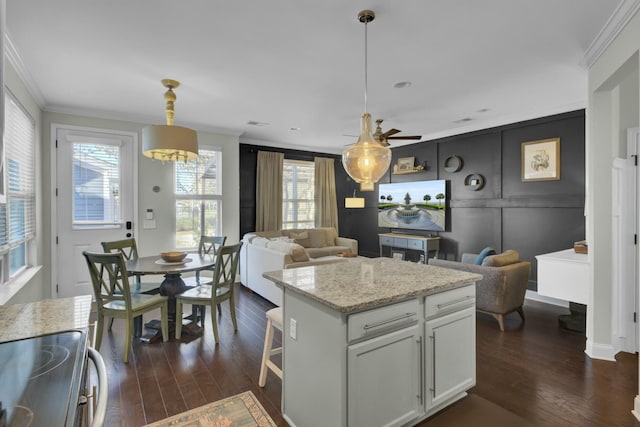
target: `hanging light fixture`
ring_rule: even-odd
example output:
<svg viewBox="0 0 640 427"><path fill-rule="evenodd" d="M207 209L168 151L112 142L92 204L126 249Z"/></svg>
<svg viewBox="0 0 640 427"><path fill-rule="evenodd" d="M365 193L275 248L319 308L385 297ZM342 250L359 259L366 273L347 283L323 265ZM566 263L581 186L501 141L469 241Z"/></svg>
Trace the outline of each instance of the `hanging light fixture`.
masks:
<svg viewBox="0 0 640 427"><path fill-rule="evenodd" d="M365 111L362 116L361 125L361 132L356 144L345 149L342 154L342 160L343 166L350 177L360 184L362 191L374 191L374 185L386 172L389 167L391 160L391 152L389 148L383 146L374 138L372 133L371 116L367 111L367 24L375 19L375 13L370 10L364 10L358 13L358 20L365 24L365 65L364 69L365 105Z"/></svg>
<svg viewBox="0 0 640 427"><path fill-rule="evenodd" d="M191 129L174 125L174 104L176 96L172 89L179 87L180 82L169 79L163 79L161 84L168 89L164 96L166 103L166 125L150 125L143 128L142 133L142 147L144 156L159 160L163 162L168 161L191 160L197 158L198 154L198 148L197 135L195 131Z"/></svg>

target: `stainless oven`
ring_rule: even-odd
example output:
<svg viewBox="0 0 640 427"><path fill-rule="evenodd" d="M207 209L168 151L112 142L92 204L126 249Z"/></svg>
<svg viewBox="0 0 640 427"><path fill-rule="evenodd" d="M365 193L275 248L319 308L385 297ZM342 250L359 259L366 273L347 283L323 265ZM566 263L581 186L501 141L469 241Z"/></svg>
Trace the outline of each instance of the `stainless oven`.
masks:
<svg viewBox="0 0 640 427"><path fill-rule="evenodd" d="M107 398L106 375L102 359L96 351L88 347L86 331L80 330L72 330L0 343L0 427L11 426L63 426L67 427L83 425L85 419L83 415L86 398L86 378L88 374L88 359L92 361L96 367L100 390L100 398L93 419L93 425L99 426L103 424Z"/></svg>

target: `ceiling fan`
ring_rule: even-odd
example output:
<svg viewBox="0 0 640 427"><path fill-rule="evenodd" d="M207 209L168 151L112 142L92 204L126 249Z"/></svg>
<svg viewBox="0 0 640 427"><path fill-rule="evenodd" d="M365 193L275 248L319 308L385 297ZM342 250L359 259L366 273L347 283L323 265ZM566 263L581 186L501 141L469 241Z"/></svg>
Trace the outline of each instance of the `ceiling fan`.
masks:
<svg viewBox="0 0 640 427"><path fill-rule="evenodd" d="M405 136L391 136L401 132L400 130L393 128L383 133L381 128L381 124L383 121L383 119L376 119L376 129L373 135L374 138L379 141L381 145L385 146L385 147L390 145L388 140L419 140L423 137L421 135Z"/></svg>

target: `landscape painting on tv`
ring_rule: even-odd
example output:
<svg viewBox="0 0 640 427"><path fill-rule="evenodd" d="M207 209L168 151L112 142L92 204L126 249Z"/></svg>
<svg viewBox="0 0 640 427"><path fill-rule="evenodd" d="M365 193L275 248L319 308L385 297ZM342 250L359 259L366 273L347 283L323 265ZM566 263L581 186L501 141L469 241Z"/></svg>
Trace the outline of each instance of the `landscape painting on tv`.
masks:
<svg viewBox="0 0 640 427"><path fill-rule="evenodd" d="M425 181L400 183L380 184L378 194L378 227L413 229L416 230L445 231L446 193L446 180L431 180Z"/></svg>

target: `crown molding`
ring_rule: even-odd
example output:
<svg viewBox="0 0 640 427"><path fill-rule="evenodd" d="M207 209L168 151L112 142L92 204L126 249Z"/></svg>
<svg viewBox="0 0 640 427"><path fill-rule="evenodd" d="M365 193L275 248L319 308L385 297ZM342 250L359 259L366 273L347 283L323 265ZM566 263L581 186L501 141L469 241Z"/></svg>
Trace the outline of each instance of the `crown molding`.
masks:
<svg viewBox="0 0 640 427"><path fill-rule="evenodd" d="M640 0L623 0L611 16L605 25L598 34L586 51L584 56L580 63L580 65L588 69L592 66L618 35L633 17L640 9Z"/></svg>
<svg viewBox="0 0 640 427"><path fill-rule="evenodd" d="M5 58L11 65L16 72L30 94L38 106L42 109L45 105L45 100L38 86L26 67L9 34L8 29L5 34Z"/></svg>

